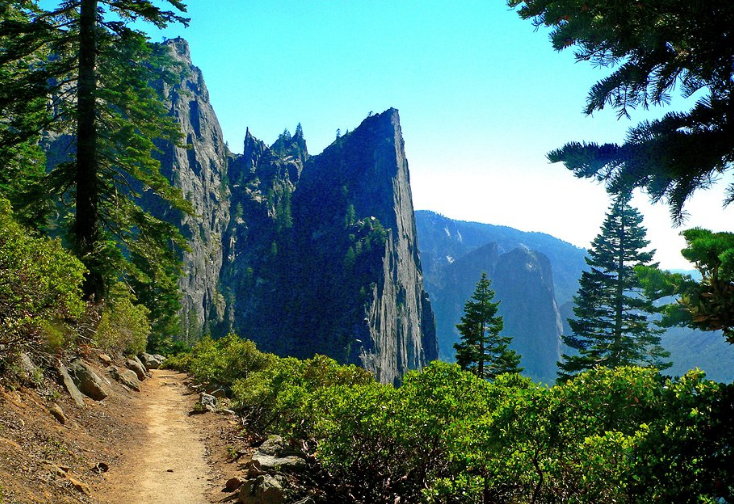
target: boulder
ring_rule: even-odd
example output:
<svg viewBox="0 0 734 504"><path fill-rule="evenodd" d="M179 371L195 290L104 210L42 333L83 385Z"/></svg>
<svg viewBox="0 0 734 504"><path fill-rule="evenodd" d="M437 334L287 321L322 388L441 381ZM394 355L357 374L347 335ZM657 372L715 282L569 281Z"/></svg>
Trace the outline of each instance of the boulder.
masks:
<svg viewBox="0 0 734 504"><path fill-rule="evenodd" d="M249 464L251 474L258 474L271 472L275 471L292 473L304 471L308 466L307 462L303 457L292 455L280 457L265 454L258 451L253 455Z"/></svg>
<svg viewBox="0 0 734 504"><path fill-rule="evenodd" d="M143 369L147 377L151 377L152 376L145 364L142 362L138 356L131 356L130 358L137 362Z"/></svg>
<svg viewBox="0 0 734 504"><path fill-rule="evenodd" d="M99 355L99 359L105 366L109 366L112 365L113 361L111 357L108 355L103 353Z"/></svg>
<svg viewBox="0 0 734 504"><path fill-rule="evenodd" d="M141 384L138 378L136 373L132 370L128 369L121 371L115 366L110 366L107 370L111 377L122 384L131 389L139 392L141 389Z"/></svg>
<svg viewBox="0 0 734 504"><path fill-rule="evenodd" d="M143 381L147 378L147 374L146 370L142 364L137 358L128 358L125 363L126 367L135 372L138 380Z"/></svg>
<svg viewBox="0 0 734 504"><path fill-rule="evenodd" d="M233 492L238 489L239 489L242 484L242 480L236 477L231 478L226 481L225 485L225 491L229 492Z"/></svg>
<svg viewBox="0 0 734 504"><path fill-rule="evenodd" d="M34 363L28 354L22 353L19 358L19 364L25 379L32 381L37 377L40 372L38 368Z"/></svg>
<svg viewBox="0 0 734 504"><path fill-rule="evenodd" d="M80 360L74 360L69 367L69 372L76 385L80 392L97 401L103 400L108 394L104 387L103 383L99 376L95 373L89 365Z"/></svg>
<svg viewBox="0 0 734 504"><path fill-rule="evenodd" d="M258 447L258 452L269 455L274 456L303 455L303 451L298 448L293 446L288 442L284 440L281 436L275 435L269 437Z"/></svg>
<svg viewBox="0 0 734 504"><path fill-rule="evenodd" d="M290 473L301 472L307 468L308 464L302 452L285 441L279 436L271 436L261 445L253 455L251 460L248 464L249 476L252 477L271 472L286 472Z"/></svg>
<svg viewBox="0 0 734 504"><path fill-rule="evenodd" d="M68 371L63 364L59 364L57 371L59 375L59 381L69 393L72 398L75 402L77 406L82 408L85 406L84 401L84 397L76 385Z"/></svg>
<svg viewBox="0 0 734 504"><path fill-rule="evenodd" d="M216 411L217 403L217 399L213 396L209 394L202 392L200 395L200 403L202 408L208 411L212 412Z"/></svg>
<svg viewBox="0 0 734 504"><path fill-rule="evenodd" d="M162 363L164 359L159 359L158 356L153 355L146 353L142 353L140 356L140 360L147 369L158 369Z"/></svg>
<svg viewBox="0 0 734 504"><path fill-rule="evenodd" d="M279 480L273 476L266 474L253 479L246 480L241 484L238 496L238 502L242 504L283 504L287 501L285 491Z"/></svg>

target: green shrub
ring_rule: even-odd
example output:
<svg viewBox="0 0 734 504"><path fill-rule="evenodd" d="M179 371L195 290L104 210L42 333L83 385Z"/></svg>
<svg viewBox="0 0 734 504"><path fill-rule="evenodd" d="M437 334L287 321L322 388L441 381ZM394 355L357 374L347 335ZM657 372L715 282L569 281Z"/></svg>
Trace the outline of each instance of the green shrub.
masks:
<svg viewBox="0 0 734 504"><path fill-rule="evenodd" d="M276 360L275 355L260 352L252 341L243 339L231 333L217 341L208 336L201 339L193 346L189 358L181 359L182 363L198 382L230 387L237 379L245 379L251 374L271 366Z"/></svg>
<svg viewBox="0 0 734 504"><path fill-rule="evenodd" d="M84 314L85 305L82 300L82 285L85 269L81 262L63 248L59 239L36 238L14 221L10 203L0 198L0 343L8 349L24 346L33 347L42 343L45 327L65 328L53 334L54 339L62 339L67 326Z"/></svg>
<svg viewBox="0 0 734 504"><path fill-rule="evenodd" d="M375 382L372 374L362 368L352 365L340 365L334 360L322 355L318 355L305 361L292 358L282 358L275 360L272 364L249 376L235 381L233 388L234 404L251 423L255 427L262 429L271 427L284 434L295 435L305 438L311 437L314 417L307 408L317 391L339 385L358 385Z"/></svg>
<svg viewBox="0 0 734 504"><path fill-rule="evenodd" d="M337 484L325 487L330 502L419 502L442 503L531 502L543 503L656 502L734 502L734 426L734 386L709 382L701 372L692 372L679 379L663 379L655 369L634 367L590 370L551 388L515 374L499 375L492 383L481 379L453 364L435 362L423 370L407 373L401 388L376 383L365 369L337 364L334 360L320 355L310 359L279 358L257 351L253 344L231 335L218 341L207 338L196 344L190 354L177 357L172 364L192 370L200 379L232 384L233 404L253 427L305 440L324 470Z"/></svg>
<svg viewBox="0 0 734 504"><path fill-rule="evenodd" d="M128 354L137 354L145 351L147 344L147 339L150 332L150 324L148 318L149 311L145 306L134 304L136 300L134 296L124 284L118 283L110 290L110 297L103 310L94 338L95 345L106 351L115 353L120 352Z"/></svg>
<svg viewBox="0 0 734 504"><path fill-rule="evenodd" d="M181 351L173 355L169 355L162 364L163 368L176 370L181 372L190 373L191 369L192 358L191 349L187 349L186 351Z"/></svg>

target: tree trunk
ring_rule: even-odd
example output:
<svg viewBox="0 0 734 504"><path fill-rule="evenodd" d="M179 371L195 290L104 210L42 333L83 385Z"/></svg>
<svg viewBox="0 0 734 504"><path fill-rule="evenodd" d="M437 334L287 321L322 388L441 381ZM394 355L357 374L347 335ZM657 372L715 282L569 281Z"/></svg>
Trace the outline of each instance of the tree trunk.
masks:
<svg viewBox="0 0 734 504"><path fill-rule="evenodd" d="M93 297L98 301L104 296L104 282L101 270L101 262L96 249L99 244L97 165L96 96L96 63L97 49L96 44L97 0L81 0L80 33L77 117L76 200L76 218L74 226L74 232L78 254L89 270L84 286L85 297Z"/></svg>

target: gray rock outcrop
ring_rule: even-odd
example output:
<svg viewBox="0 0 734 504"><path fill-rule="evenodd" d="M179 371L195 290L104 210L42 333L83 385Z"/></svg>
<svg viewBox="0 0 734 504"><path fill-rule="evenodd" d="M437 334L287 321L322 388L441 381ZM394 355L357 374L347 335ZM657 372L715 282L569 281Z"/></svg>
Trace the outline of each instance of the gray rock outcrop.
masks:
<svg viewBox="0 0 734 504"><path fill-rule="evenodd" d="M247 480L243 482L239 489L238 502L242 504L286 504L286 493L281 482L277 477L267 474L263 474L256 478Z"/></svg>
<svg viewBox="0 0 734 504"><path fill-rule="evenodd" d="M59 364L57 369L60 384L65 388L72 398L77 406L81 408L85 407L84 396L80 391L76 385L67 368L63 364Z"/></svg>
<svg viewBox="0 0 734 504"><path fill-rule="evenodd" d="M123 385L131 389L139 392L141 389L141 383L137 376L136 372L131 369L120 370L115 366L111 366L107 368L107 370L111 377Z"/></svg>
<svg viewBox="0 0 734 504"><path fill-rule="evenodd" d="M154 369L158 369L162 364L164 359L163 356L158 355L154 355L146 353L142 353L139 357L140 360L147 370Z"/></svg>
<svg viewBox="0 0 734 504"><path fill-rule="evenodd" d="M250 474L254 474L271 473L276 471L296 473L305 470L308 466L307 462L302 453L292 448L279 436L273 436L263 443L252 456L249 466Z"/></svg>
<svg viewBox="0 0 734 504"><path fill-rule="evenodd" d="M96 401L100 401L104 399L109 395L101 379L88 364L81 360L77 359L72 362L69 366L69 372L75 384L80 392Z"/></svg>
<svg viewBox="0 0 734 504"><path fill-rule="evenodd" d="M147 377L147 370L140 361L136 358L128 358L125 363L126 367L131 370L135 373L139 381L144 381Z"/></svg>
<svg viewBox="0 0 734 504"><path fill-rule="evenodd" d="M555 299L553 279L550 262L546 256L537 252L518 248L499 257L494 276L494 285L499 299L507 300L499 309L505 321L504 333L513 336L512 348L522 355L521 365L528 367L527 375L538 381L551 384L555 381L557 365L561 355L561 336L563 328L560 312Z"/></svg>
<svg viewBox="0 0 734 504"><path fill-rule="evenodd" d="M202 73L191 61L188 43L180 38L165 41L174 59L184 67L184 79L174 85L158 84L171 114L181 126L184 147L160 143L161 171L193 206L195 214L190 216L158 206L154 200L145 205L159 216L181 228L191 250L183 253L184 273L179 283L183 295L181 316L186 339L191 341L201 336L209 324L215 324L224 317L225 302L218 288L219 275L222 263L222 237L229 220L229 192L226 182L227 165L229 156L219 122L212 107Z"/></svg>
<svg viewBox="0 0 734 504"><path fill-rule="evenodd" d="M343 342L348 352L347 361L358 363L375 374L382 383L398 383L405 372L411 369L418 369L439 356L431 306L424 291L408 168L398 111L391 109L383 113L368 117L358 128L338 140L318 156L313 157L304 169L294 200L302 205L295 212L301 219L307 241L301 245L314 257L326 260L331 250L326 253L319 250L320 242L341 241L336 229L346 227L347 235L355 237L343 245L341 259L345 268L331 277L332 285L316 282L319 299L330 299L335 285L354 285L354 292L347 293L346 304L336 304L334 313L344 313L348 319L331 331L334 337L329 345L339 344L341 335L351 329L352 335ZM315 222L313 215L323 216Z"/></svg>
<svg viewBox="0 0 734 504"><path fill-rule="evenodd" d="M194 207L196 218L156 207L154 200L146 204L156 215L180 227L192 250L183 255L184 274L180 284L184 296L181 316L185 339L192 340L207 332L219 337L230 331L253 340L265 351L305 358L321 352L343 363L357 363L374 372L379 381L398 383L407 370L418 369L438 356L433 315L422 281L408 171L398 113L394 108L366 119L356 130L338 139L319 156L309 155L301 126L292 134L285 132L270 147L247 132L241 157L229 154L201 73L192 63L186 41L177 38L164 43L187 71L179 84L157 84L171 113L181 126L188 149L161 143L161 171Z"/></svg>

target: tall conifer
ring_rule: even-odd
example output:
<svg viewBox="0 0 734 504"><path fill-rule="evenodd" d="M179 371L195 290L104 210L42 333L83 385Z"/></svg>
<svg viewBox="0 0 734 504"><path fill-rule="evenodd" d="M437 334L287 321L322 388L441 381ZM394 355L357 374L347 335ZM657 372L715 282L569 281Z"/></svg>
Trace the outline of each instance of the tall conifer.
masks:
<svg viewBox="0 0 734 504"><path fill-rule="evenodd" d="M493 379L497 376L504 373L518 373L523 370L519 367L520 356L508 347L512 339L510 336L500 336L503 326L503 317L497 314L500 302L492 302L495 292L490 288L491 283L484 271L471 298L466 302L461 322L456 326L461 334L461 342L455 344L457 362L462 369L470 371L481 378Z"/></svg>
<svg viewBox="0 0 734 504"><path fill-rule="evenodd" d="M559 378L564 379L579 372L599 366L611 368L624 365L652 365L664 370L671 365L662 360L670 355L660 345L661 330L652 327L647 315L656 312L650 300L643 295L638 277L634 270L636 266L650 266L655 251L643 251L649 245L640 213L629 204L630 196L620 194L612 204L604 222L600 233L594 240L586 261L591 269L582 273L578 293L574 298L574 319L568 319L573 333L562 338L565 344L576 352L575 356L564 354L559 365Z"/></svg>
<svg viewBox="0 0 734 504"><path fill-rule="evenodd" d="M185 247L185 241L174 227L153 217L140 207L140 195L149 191L180 210L191 212L191 207L159 171L160 164L155 158L155 138L180 143L181 131L151 86L152 81L174 82L180 73L166 47L150 45L144 33L129 26L134 21L145 21L162 28L172 22L188 22L173 11L164 10L149 0L80 0L58 2L53 9L44 9L38 2L18 1L0 3L0 104L0 161L18 151L18 146L34 140L42 130L69 138L68 159L53 163L44 183L46 196L55 195L59 209L66 212L63 220L70 223L70 241L89 272L85 280L85 295L99 301L107 296L110 285L120 278L139 287L151 286L150 304L177 296L176 280L180 271L177 247ZM185 12L185 5L179 0L165 0L176 9ZM26 205L39 206L38 199L26 198ZM14 164L22 166L25 160L15 155ZM25 177L26 173L19 169L15 177Z"/></svg>

